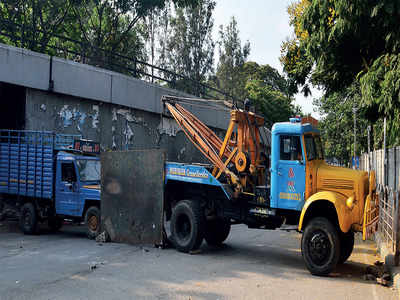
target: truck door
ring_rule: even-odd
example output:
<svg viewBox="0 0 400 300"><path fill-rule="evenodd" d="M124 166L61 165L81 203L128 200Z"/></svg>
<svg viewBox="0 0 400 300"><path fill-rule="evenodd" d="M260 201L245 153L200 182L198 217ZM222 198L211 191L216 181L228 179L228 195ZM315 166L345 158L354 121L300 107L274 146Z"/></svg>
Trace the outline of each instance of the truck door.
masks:
<svg viewBox="0 0 400 300"><path fill-rule="evenodd" d="M79 188L77 182L76 170L73 161L61 161L63 160L57 162L57 166L56 195L56 213L59 214L71 216L80 216L79 195Z"/></svg>
<svg viewBox="0 0 400 300"><path fill-rule="evenodd" d="M302 144L300 135L279 135L279 159L276 174L278 178L278 186L275 190L276 192L275 199L277 199L278 207L282 209L301 210L304 204L305 180L305 162Z"/></svg>

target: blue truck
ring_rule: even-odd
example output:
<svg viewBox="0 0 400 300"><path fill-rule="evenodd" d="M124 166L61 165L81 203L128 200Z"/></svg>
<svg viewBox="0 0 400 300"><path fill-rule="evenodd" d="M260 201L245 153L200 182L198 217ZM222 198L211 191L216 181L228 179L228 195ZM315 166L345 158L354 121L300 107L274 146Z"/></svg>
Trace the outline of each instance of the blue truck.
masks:
<svg viewBox="0 0 400 300"><path fill-rule="evenodd" d="M26 234L37 234L39 223L47 222L50 229L56 231L62 227L65 219L78 223L86 222L88 238L93 238L98 234L100 227L100 160L96 155L99 151L99 144L82 139L80 135L65 135L42 131L6 130L0 130L0 193L3 201L20 209L20 228Z"/></svg>

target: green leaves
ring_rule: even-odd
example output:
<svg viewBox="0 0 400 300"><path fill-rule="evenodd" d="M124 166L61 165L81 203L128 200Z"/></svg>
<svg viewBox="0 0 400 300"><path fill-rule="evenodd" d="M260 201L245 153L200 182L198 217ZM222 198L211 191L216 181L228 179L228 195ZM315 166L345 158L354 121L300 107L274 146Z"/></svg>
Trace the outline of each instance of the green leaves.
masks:
<svg viewBox="0 0 400 300"><path fill-rule="evenodd" d="M167 69L191 79L190 81L184 80L177 80L171 75L171 79L174 83L172 87L178 87L190 93L195 93L200 96L202 93L193 82L204 82L213 71L214 53L215 44L212 38L213 21L212 14L215 7L215 1L211 0L199 0L197 5L190 5L184 8L176 7L176 16L170 15L168 20L169 30L164 38L162 42L163 49L160 59L160 64Z"/></svg>
<svg viewBox="0 0 400 300"><path fill-rule="evenodd" d="M216 73L217 81L217 87L225 91L236 99L243 101L246 97L246 92L245 88L246 82L246 76L244 73L244 66L250 53L250 43L246 42L243 46L239 36L239 28L238 30L236 19L232 17L228 25L220 27L218 44L219 48L219 60Z"/></svg>
<svg viewBox="0 0 400 300"><path fill-rule="evenodd" d="M143 24L143 19L154 10L163 8L167 2L176 3L178 7L182 7L196 4L199 0L110 0L106 1L96 0L34 0L30 1L16 0L5 0L0 3L0 21L5 22L1 27L12 37L0 39L4 42L37 51L59 56L126 73L128 68L134 68L133 62L116 57L112 52L120 53L133 59L146 60L147 56L145 45L145 40L147 33ZM22 25L16 28L11 25L4 25L8 22ZM76 55L63 51L64 48L74 51ZM68 39L56 38L54 34L63 36ZM67 40L67 39L77 40L78 44Z"/></svg>
<svg viewBox="0 0 400 300"><path fill-rule="evenodd" d="M289 13L301 10L301 14L292 15L291 22L294 26L295 39L283 43L281 61L287 74L300 88L306 86L308 82L323 88L325 95L316 102L324 118L320 126L327 133L328 137L337 140L336 132L343 132L352 137L353 123L350 117L353 104L359 108L358 119L359 129L362 133L359 139L361 143L359 149L366 150L366 144L362 144L366 135L365 127L368 123L373 125L376 147L382 142L381 134L382 130L381 121L385 115L388 119L388 146L400 143L399 134L400 90L400 61L399 57L400 43L400 3L396 0L371 1L357 0L349 1L345 0L311 1L301 0L289 6ZM338 143L329 144L328 150L333 155L341 155L337 158L347 160L351 154L350 150L352 143L351 139L344 138Z"/></svg>
<svg viewBox="0 0 400 300"><path fill-rule="evenodd" d="M287 97L280 91L275 89L270 85L266 84L263 80L257 79L247 81L246 88L249 97L253 102L256 108L256 111L264 116L266 124L270 127L276 122L287 121L295 114L295 110L291 103L293 99Z"/></svg>
<svg viewBox="0 0 400 300"><path fill-rule="evenodd" d="M393 130L393 134L388 136L388 141L389 145L396 145L400 143L399 130L400 100L400 54L384 54L375 60L370 68L360 80L363 94L363 102L366 107L370 107L375 106L377 109L376 114L380 116L384 116L388 117L388 132Z"/></svg>

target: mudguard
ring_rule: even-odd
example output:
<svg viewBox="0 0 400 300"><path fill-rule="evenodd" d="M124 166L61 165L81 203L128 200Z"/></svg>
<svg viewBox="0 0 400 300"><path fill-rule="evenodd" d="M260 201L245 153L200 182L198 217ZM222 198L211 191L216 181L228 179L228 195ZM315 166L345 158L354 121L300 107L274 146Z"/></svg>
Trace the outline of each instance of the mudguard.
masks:
<svg viewBox="0 0 400 300"><path fill-rule="evenodd" d="M338 220L341 231L345 233L349 231L353 222L353 218L351 209L346 206L346 201L347 197L339 193L330 191L319 192L314 194L306 200L305 204L303 207L300 217L299 223L298 230L302 230L304 218L310 205L317 201L328 201L332 203L335 207L338 218Z"/></svg>

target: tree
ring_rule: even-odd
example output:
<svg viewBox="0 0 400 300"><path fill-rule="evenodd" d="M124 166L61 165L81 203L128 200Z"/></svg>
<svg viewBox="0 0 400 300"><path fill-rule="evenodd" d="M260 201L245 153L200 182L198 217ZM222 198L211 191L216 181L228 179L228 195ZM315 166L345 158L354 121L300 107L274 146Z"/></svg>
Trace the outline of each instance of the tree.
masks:
<svg viewBox="0 0 400 300"><path fill-rule="evenodd" d="M196 83L205 81L207 77L213 70L214 47L215 47L212 37L213 21L212 14L215 7L215 1L211 0L200 0L197 5L190 5L184 8L180 7L175 7L175 15L170 17L169 22L165 24L170 33L163 41L165 49L160 58L160 66L191 79L189 81L184 78L176 78L171 74L167 74L170 80L174 82L174 86L192 93L199 95L203 92Z"/></svg>
<svg viewBox="0 0 400 300"><path fill-rule="evenodd" d="M302 28L302 16L304 15L304 11L310 6L310 0L301 0L297 2L294 2L288 6L289 23L294 29L294 33L293 37L289 38L284 42L282 43L280 60L283 65L285 73L288 74L289 80L294 83L295 94L298 91L297 86L302 87L302 91L306 97L312 94L309 85L310 76L309 76L312 66L312 62L308 57L304 49L299 46L305 42L309 36L307 31Z"/></svg>
<svg viewBox="0 0 400 300"><path fill-rule="evenodd" d="M163 8L167 2L174 2L177 7L181 7L196 4L198 0L109 0L105 1L95 0L32 0L28 1L16 0L5 0L0 2L0 24L6 37L1 37L0 41L17 46L53 55L62 56L66 58L130 74L135 76L138 74L130 71L136 69L135 59L145 61L147 56L145 49L145 40L147 33L143 20L154 10Z"/></svg>
<svg viewBox="0 0 400 300"><path fill-rule="evenodd" d="M239 100L243 101L246 96L246 81L243 77L243 67L250 53L250 43L247 41L242 47L236 20L232 17L231 21L225 28L221 25L219 32L219 39L218 43L219 47L219 60L217 68L217 87L225 91L230 95Z"/></svg>
<svg viewBox="0 0 400 300"><path fill-rule="evenodd" d="M400 16L400 4L397 0L374 1L367 1L357 0L349 2L344 0L326 1L311 1L301 0L292 5L291 22L295 29L295 39L287 41L283 44L282 60L285 72L301 87L306 87L308 80L313 84L322 87L325 93L321 103L325 101L335 101L330 105L324 108L328 119L339 110L342 102L346 99L351 102L351 106L357 106L360 112L359 117L368 120L374 127L375 136L380 135L382 117L386 116L388 120L388 145L400 143L399 132L400 93L399 70L400 29L398 25L398 20ZM352 93L355 86L359 87L356 93ZM346 127L343 132L348 132L352 129Z"/></svg>
<svg viewBox="0 0 400 300"><path fill-rule="evenodd" d="M270 127L277 122L288 121L290 117L294 116L295 112L295 109L288 98L283 94L280 91L274 90L267 85L263 84L262 80L252 80L246 83L246 90L250 99L253 100L253 104L255 105L256 111L260 113L264 116L266 124Z"/></svg>
<svg viewBox="0 0 400 300"><path fill-rule="evenodd" d="M54 34L60 34L63 32L64 24L71 21L71 13L74 2L61 0L33 0L29 1L17 0L3 0L0 4L0 25L5 36L0 37L0 42L11 44L18 47L27 48L34 51L55 53L55 50L48 47L54 39Z"/></svg>
<svg viewBox="0 0 400 300"><path fill-rule="evenodd" d="M339 160L341 164L348 164L354 152L354 117L356 117L357 153L359 153L367 150L367 137L365 133L367 132L368 122L363 116L366 110L356 104L361 102L360 85L355 83L342 91L333 93L328 96L324 96L320 99L316 99L314 103L319 109L320 114L324 116L319 125L321 131L324 144L326 158L335 158ZM354 107L358 107L356 114L353 112Z"/></svg>
<svg viewBox="0 0 400 300"><path fill-rule="evenodd" d="M82 43L78 47L77 52L82 52L81 61L91 64L125 73L128 68L135 69L136 65L131 59L135 59L143 61L147 59L144 43L145 31L142 23L140 22L152 8L163 5L164 1L134 1L116 0L110 1L82 0L81 5L75 7L74 11L74 15L77 21L77 25L71 27L70 33L77 37ZM120 53L129 58L125 59L114 54Z"/></svg>
<svg viewBox="0 0 400 300"><path fill-rule="evenodd" d="M285 95L287 98L291 98L296 92L296 86L292 81L288 80L284 77L274 68L267 64L265 65L259 65L254 62L247 62L243 65L242 72L246 82L253 80L260 80L264 86L268 86L272 90L278 91Z"/></svg>
<svg viewBox="0 0 400 300"><path fill-rule="evenodd" d="M246 92L245 96L253 101L257 112L261 113L265 118L267 124L271 127L276 122L286 121L291 117L298 114L301 114L301 109L293 104L294 100L293 95L294 90L293 85L282 76L279 73L276 69L268 65L259 65L254 62L246 62L243 66L242 77L245 86Z"/></svg>

